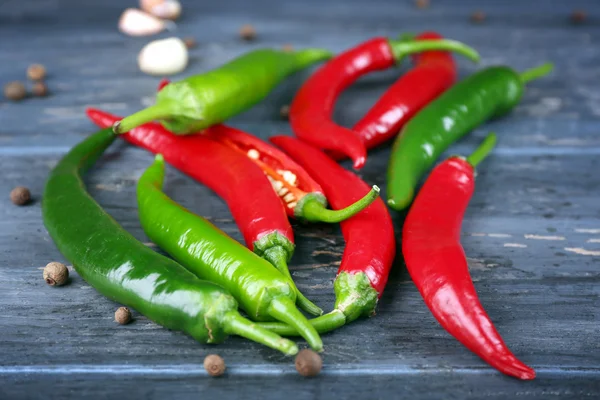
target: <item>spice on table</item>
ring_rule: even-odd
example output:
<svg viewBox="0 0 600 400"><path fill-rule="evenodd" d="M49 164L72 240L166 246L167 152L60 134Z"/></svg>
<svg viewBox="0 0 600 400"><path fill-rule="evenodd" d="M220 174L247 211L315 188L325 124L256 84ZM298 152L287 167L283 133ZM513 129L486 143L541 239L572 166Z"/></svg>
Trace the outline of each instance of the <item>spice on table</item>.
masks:
<svg viewBox="0 0 600 400"><path fill-rule="evenodd" d="M31 194L29 189L25 187L19 186L13 189L10 193L10 198L12 203L16 205L22 206L28 204L31 199Z"/></svg>
<svg viewBox="0 0 600 400"><path fill-rule="evenodd" d="M405 73L394 83L386 91L360 120L351 128L360 138L367 149L373 148L395 137L403 125L408 121L421 109L454 84L457 76L457 68L452 56L449 52L441 51L427 51L412 56L415 65L412 69ZM417 36L414 40L423 40L442 39L442 36L434 32L424 32ZM341 153L328 152L335 159L341 159L346 156Z"/></svg>
<svg viewBox="0 0 600 400"><path fill-rule="evenodd" d="M420 9L425 9L429 7L430 5L430 0L416 0L415 3L416 7Z"/></svg>
<svg viewBox="0 0 600 400"><path fill-rule="evenodd" d="M138 241L115 221L86 191L82 176L95 162L116 137L111 129L104 129L88 137L73 148L61 159L51 172L45 187L42 211L45 226L60 251L73 265L81 277L102 294L141 313L151 320L170 329L183 331L202 343L218 343L224 341L229 334L239 335L290 355L295 355L299 351L294 343L256 325L239 314L236 300L224 289L210 282L201 280L172 260L156 252Z"/></svg>
<svg viewBox="0 0 600 400"><path fill-rule="evenodd" d="M197 45L196 39L192 37L187 37L183 39L185 46L189 49L195 48Z"/></svg>
<svg viewBox="0 0 600 400"><path fill-rule="evenodd" d="M156 104L129 116L116 123L113 128L116 133L124 133L144 123L159 119L168 130L177 134L185 134L194 133L225 120L249 108L264 98L284 78L317 62L330 58L333 53L322 49L308 49L292 52L268 49L259 49L245 54L216 69L203 74L193 76L177 82L172 82L159 92L156 98Z"/></svg>
<svg viewBox="0 0 600 400"><path fill-rule="evenodd" d="M37 97L44 97L48 95L48 89L47 85L43 82L42 81L38 81L33 84L32 89L32 94Z"/></svg>
<svg viewBox="0 0 600 400"><path fill-rule="evenodd" d="M222 357L218 355L214 354L209 354L211 355L206 356L203 363L205 369L210 376L217 377L222 375L225 373L226 367L225 363Z"/></svg>
<svg viewBox="0 0 600 400"><path fill-rule="evenodd" d="M289 105L282 105L280 109L280 114L281 118L286 120L289 119L290 107Z"/></svg>
<svg viewBox="0 0 600 400"><path fill-rule="evenodd" d="M287 263L291 258L295 248L292 228L282 202L265 175L248 157L220 143L200 134L184 136L176 136L157 123L147 123L130 131L122 136L127 142L141 147L155 154L161 153L169 163L196 180L210 188L226 202L238 227L243 235L247 247L268 261L282 272L286 274L297 293L296 302L300 308L314 315L320 315L324 312L298 291L289 274ZM112 126L120 117L95 109L88 109L87 114L91 120L99 126L104 128ZM164 79L159 85L159 89L169 83Z"/></svg>
<svg viewBox="0 0 600 400"><path fill-rule="evenodd" d="M43 272L43 277L47 284L51 286L61 286L68 282L69 273L68 269L64 264L57 262L50 262L44 267Z"/></svg>
<svg viewBox="0 0 600 400"><path fill-rule="evenodd" d="M131 321L132 317L131 312L128 307L120 307L116 310L115 315L115 321L120 324L123 325L127 324Z"/></svg>
<svg viewBox="0 0 600 400"><path fill-rule="evenodd" d="M288 278L268 262L246 248L203 218L194 214L172 200L162 192L164 177L164 157L159 154L152 165L144 172L137 185L138 213L143 230L150 239L191 272L230 291L253 320L261 321L278 320L290 325L317 351L322 351L324 345L319 335L306 318L295 306L296 293Z"/></svg>
<svg viewBox="0 0 600 400"><path fill-rule="evenodd" d="M290 44L285 44L282 46L282 50L285 51L289 52L294 51L294 46Z"/></svg>
<svg viewBox="0 0 600 400"><path fill-rule="evenodd" d="M487 16L486 15L483 11L476 11L472 13L470 17L471 22L478 24L482 23L486 20Z"/></svg>
<svg viewBox="0 0 600 400"><path fill-rule="evenodd" d="M46 70L44 66L40 64L33 64L28 67L27 72L27 77L31 80L35 81L39 81L45 79L46 75Z"/></svg>
<svg viewBox="0 0 600 400"><path fill-rule="evenodd" d="M503 373L522 379L534 379L535 372L516 358L506 346L479 301L472 281L464 251L460 243L462 220L475 186L475 167L484 159L494 146L496 138L492 133L485 140L481 146L467 158L452 157L435 167L421 189L408 213L404 224L402 238L402 249L407 269L430 311L442 326L465 346Z"/></svg>
<svg viewBox="0 0 600 400"><path fill-rule="evenodd" d="M428 40L401 39L397 40L380 37L370 40L340 54L320 67L302 86L293 100L290 111L290 123L295 135L319 148L342 153L351 159L355 169L361 169L366 160L366 148L360 137L352 130L337 124L331 119L336 100L341 92L363 75L373 71L391 68L407 55L434 50L455 51L475 61L480 58L476 51L462 43L446 39Z"/></svg>
<svg viewBox="0 0 600 400"><path fill-rule="evenodd" d="M573 24L580 24L586 21L587 17L587 13L585 11L579 10L575 10L571 15L570 19Z"/></svg>
<svg viewBox="0 0 600 400"><path fill-rule="evenodd" d="M245 24L240 28L239 33L240 36L243 40L250 41L255 39L257 34L256 30L253 26L249 24Z"/></svg>
<svg viewBox="0 0 600 400"><path fill-rule="evenodd" d="M23 99L26 97L27 93L26 89L23 83L18 81L14 81L9 83L4 86L4 95L8 100L18 101Z"/></svg>
<svg viewBox="0 0 600 400"><path fill-rule="evenodd" d="M334 289L336 296L334 311L311 320L311 324L321 333L330 331L353 321L360 317L368 317L373 315L379 298L383 293L395 255L396 246L392 221L386 206L381 199L377 199L373 204L351 218L340 223L346 245L340 266L334 282ZM295 138L284 136L275 136L270 140L281 148L303 167L322 187L332 206L336 208L343 208L360 198L369 186L355 174L343 168L321 151ZM293 335L294 331L291 327L276 323L261 323L260 325L283 335Z"/></svg>
<svg viewBox="0 0 600 400"><path fill-rule="evenodd" d="M317 353L309 349L303 349L296 355L295 364L296 369L300 375L307 377L311 377L315 376L319 374L322 368L322 360L321 356Z"/></svg>
<svg viewBox="0 0 600 400"><path fill-rule="evenodd" d="M408 207L414 196L416 187L423 174L432 167L437 158L454 142L487 120L505 115L519 103L526 83L530 81L544 76L552 70L552 64L544 64L520 74L512 69L504 66L489 67L479 71L456 84L425 107L406 124L394 144L388 167L388 205L397 211Z"/></svg>

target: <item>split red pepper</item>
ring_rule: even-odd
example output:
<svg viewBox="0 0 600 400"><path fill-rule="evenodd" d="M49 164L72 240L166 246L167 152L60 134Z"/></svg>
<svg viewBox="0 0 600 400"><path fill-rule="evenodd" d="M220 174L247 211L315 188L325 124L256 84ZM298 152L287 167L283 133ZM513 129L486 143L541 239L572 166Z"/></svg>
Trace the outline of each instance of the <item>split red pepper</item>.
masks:
<svg viewBox="0 0 600 400"><path fill-rule="evenodd" d="M331 313L309 320L320 334L335 329L360 317L373 315L378 299L382 295L395 255L395 240L392 220L384 203L379 197L374 203L350 219L340 222L346 245L340 267L334 283L334 289L336 296L335 309ZM344 169L320 150L308 144L291 137L279 136L269 139L281 148L303 167L322 187L332 206L337 208L346 206L362 196L369 186L355 174ZM260 325L283 335L295 335L294 329L281 323L266 323Z"/></svg>
<svg viewBox="0 0 600 400"><path fill-rule="evenodd" d="M534 379L535 371L518 360L506 346L479 301L469 273L466 257L460 242L460 235L463 216L474 190L475 175L474 168L487 154L496 142L493 133L468 159L452 157L439 165L433 170L418 194L409 211L403 227L402 248L407 268L414 282L432 313L443 327L469 349L503 373L522 379Z"/></svg>
<svg viewBox="0 0 600 400"><path fill-rule="evenodd" d="M386 38L375 38L342 53L318 69L303 85L292 102L290 110L290 123L295 134L300 138L320 148L345 154L353 160L354 168L359 169L364 165L366 158L366 148L360 136L352 130L337 125L331 118L336 99L341 92L360 77L372 71L390 68L407 55L428 50L451 50L456 51L476 61L480 58L476 51L461 43L445 39L427 40L393 40ZM402 96L414 96L416 93L407 93Z"/></svg>
<svg viewBox="0 0 600 400"><path fill-rule="evenodd" d="M446 90L456 81L457 75L456 64L451 54L444 51L425 51L411 56L415 66L396 81L371 108L352 128L362 141L366 149L371 149L395 137L406 122L422 108ZM442 36L434 32L425 32L416 37L416 40L423 40L442 39ZM336 159L341 159L345 157L344 153L332 152L329 154Z"/></svg>

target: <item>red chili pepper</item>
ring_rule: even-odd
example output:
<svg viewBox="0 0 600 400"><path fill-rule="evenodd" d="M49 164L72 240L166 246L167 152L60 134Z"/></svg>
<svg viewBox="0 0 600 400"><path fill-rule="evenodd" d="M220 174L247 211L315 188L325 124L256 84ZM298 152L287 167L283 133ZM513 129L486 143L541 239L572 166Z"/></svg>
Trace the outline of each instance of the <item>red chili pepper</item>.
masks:
<svg viewBox="0 0 600 400"><path fill-rule="evenodd" d="M427 51L412 56L415 66L396 81L364 116L351 128L361 139L366 149L371 149L395 137L406 122L422 108L450 87L455 81L457 76L456 65L450 53L443 51ZM441 39L442 36L434 32L426 32L416 37L416 40L424 40ZM340 152L330 154L336 159L341 159L346 156Z"/></svg>
<svg viewBox="0 0 600 400"><path fill-rule="evenodd" d="M506 374L522 379L534 379L535 372L516 358L505 345L479 301L470 276L464 250L460 243L460 235L463 216L474 190L475 180L474 167L488 154L495 142L495 137L492 133L475 153L466 160L458 157L453 157L440 164L433 170L420 191L410 209L404 224L402 239L402 248L407 268L414 282L432 313L441 325L464 345L491 365Z"/></svg>
<svg viewBox="0 0 600 400"><path fill-rule="evenodd" d="M406 55L433 49L457 51L477 61L479 55L472 49L460 43L444 39L415 41L399 40L392 40L385 38L375 38L343 53L329 61L315 72L300 89L293 101L290 110L290 123L295 134L300 138L320 148L340 152L348 156L353 160L354 168L359 169L364 165L366 158L366 149L360 135L350 129L339 126L330 119L339 93L363 75L372 71L390 68ZM384 106L389 99L382 99Z"/></svg>
<svg viewBox="0 0 600 400"><path fill-rule="evenodd" d="M384 203L379 197L374 203L353 217L341 223L342 232L346 242L346 246L334 285L336 296L335 309L332 313L310 320L319 332L325 332L336 328L361 316L373 315L378 298L382 295L395 255L395 241L392 220ZM281 148L303 167L322 187L331 205L337 208L344 207L360 198L369 186L355 174L343 168L321 151L292 137L278 136L269 139ZM262 325L276 332L288 335L295 333L289 329L284 325L275 323Z"/></svg>

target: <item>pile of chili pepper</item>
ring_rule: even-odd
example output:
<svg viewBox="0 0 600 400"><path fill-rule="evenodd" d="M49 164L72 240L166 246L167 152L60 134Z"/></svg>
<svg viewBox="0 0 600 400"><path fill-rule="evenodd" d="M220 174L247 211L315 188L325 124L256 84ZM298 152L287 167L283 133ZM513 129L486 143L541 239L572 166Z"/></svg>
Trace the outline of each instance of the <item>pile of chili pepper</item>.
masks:
<svg viewBox="0 0 600 400"><path fill-rule="evenodd" d="M164 326L186 332L199 341L217 344L229 334L240 335L290 355L299 351L294 343L280 336L302 336L315 351L323 351L321 335L363 317L373 316L385 287L396 252L396 241L391 217L378 189L334 161L348 156L357 170L365 164L367 151L396 136L388 169L387 205L395 210L409 209L403 228L401 248L409 274L433 315L446 330L477 355L503 373L522 379L533 379L536 373L510 352L478 300L460 241L461 220L474 190L475 168L493 149L497 137L492 133L468 158L452 157L435 167L418 192L419 181L451 144L490 118L504 115L518 104L526 83L549 73L553 66L548 63L520 74L508 67L488 67L453 85L457 75L456 66L448 51L454 51L478 62L478 53L462 43L449 40L434 32L399 39L375 38L335 56L323 49L297 51L255 50L213 71L177 82L161 81L155 105L123 119L97 109L87 109L88 117L103 129L73 148L52 171L44 193L43 217L51 237L84 279L106 296L131 307ZM148 237L175 259L171 260L142 245L121 228L86 192L81 176L117 137L116 133L130 143L156 154L155 160L138 181L137 194L140 222ZM298 290L288 267L296 247L289 217L306 222L340 223L346 246L334 284L335 308L326 314ZM298 138L274 136L270 141L283 150L222 122L259 102L287 75L329 58L300 88L290 108L290 126ZM225 200L246 242L245 248L203 218L178 205L162 191L166 162L207 186ZM397 80L354 126L346 129L330 120L339 93L367 72L389 68L411 53L416 66ZM243 318L237 310L238 304L255 323ZM297 308L317 317L308 320ZM74 211L82 216L73 222Z"/></svg>

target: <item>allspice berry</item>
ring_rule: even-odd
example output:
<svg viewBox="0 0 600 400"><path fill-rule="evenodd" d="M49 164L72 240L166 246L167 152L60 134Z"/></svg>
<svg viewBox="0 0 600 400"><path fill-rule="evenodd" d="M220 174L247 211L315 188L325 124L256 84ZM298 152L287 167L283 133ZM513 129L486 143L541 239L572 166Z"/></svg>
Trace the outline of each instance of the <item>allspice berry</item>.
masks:
<svg viewBox="0 0 600 400"><path fill-rule="evenodd" d="M204 360L203 364L205 369L209 375L215 377L223 375L226 369L226 366L223 358L218 355L214 354L209 354Z"/></svg>
<svg viewBox="0 0 600 400"><path fill-rule="evenodd" d="M39 97L45 97L48 93L48 89L45 83L41 81L37 81L39 82L35 82L32 88L32 92L34 96Z"/></svg>
<svg viewBox="0 0 600 400"><path fill-rule="evenodd" d="M239 33L240 37L244 40L250 41L255 39L257 34L255 29L252 25L248 24L241 26Z"/></svg>
<svg viewBox="0 0 600 400"><path fill-rule="evenodd" d="M283 105L280 109L280 115L282 119L286 119L286 121L289 117L290 111L290 106L288 105Z"/></svg>
<svg viewBox="0 0 600 400"><path fill-rule="evenodd" d="M424 9L429 7L430 3L430 1L428 0L416 0L415 3L416 7L420 9Z"/></svg>
<svg viewBox="0 0 600 400"><path fill-rule="evenodd" d="M308 349L302 349L297 355L295 361L295 366L299 374L306 377L310 377L315 376L319 374L322 368L322 360L320 356L315 351Z"/></svg>
<svg viewBox="0 0 600 400"><path fill-rule="evenodd" d="M115 321L120 324L123 325L128 324L131 320L131 311L126 307L120 307L116 310L115 315Z"/></svg>
<svg viewBox="0 0 600 400"><path fill-rule="evenodd" d="M18 205L20 206L25 205L30 202L31 198L31 194L28 188L20 186L18 186L13 189L10 193L10 198L13 204Z"/></svg>
<svg viewBox="0 0 600 400"><path fill-rule="evenodd" d="M285 52L293 52L294 50L294 49L293 45L289 44L285 44L282 46L282 50Z"/></svg>
<svg viewBox="0 0 600 400"><path fill-rule="evenodd" d="M577 10L571 14L571 22L574 24L579 24L584 22L587 18L587 14L585 11Z"/></svg>
<svg viewBox="0 0 600 400"><path fill-rule="evenodd" d="M45 267L43 271L43 277L47 284L51 286L61 286L65 284L68 280L69 272L67 268L64 264L57 262L49 262Z"/></svg>
<svg viewBox="0 0 600 400"><path fill-rule="evenodd" d="M195 48L197 45L196 40L192 37L187 37L183 39L183 41L187 49Z"/></svg>
<svg viewBox="0 0 600 400"><path fill-rule="evenodd" d="M483 23L486 19L486 14L482 11L477 11L473 13L472 13L470 18L471 22L479 24L479 23Z"/></svg>
<svg viewBox="0 0 600 400"><path fill-rule="evenodd" d="M27 71L27 75L30 80L36 81L43 80L46 76L46 70L44 66L40 64L33 64L28 67Z"/></svg>
<svg viewBox="0 0 600 400"><path fill-rule="evenodd" d="M17 101L21 100L26 97L27 93L26 89L23 83L18 81L14 81L9 83L4 86L4 96L10 100Z"/></svg>

